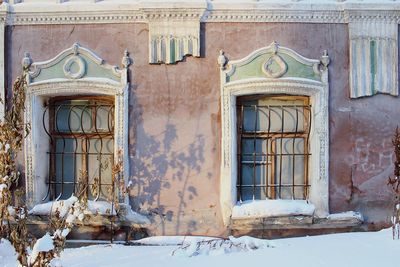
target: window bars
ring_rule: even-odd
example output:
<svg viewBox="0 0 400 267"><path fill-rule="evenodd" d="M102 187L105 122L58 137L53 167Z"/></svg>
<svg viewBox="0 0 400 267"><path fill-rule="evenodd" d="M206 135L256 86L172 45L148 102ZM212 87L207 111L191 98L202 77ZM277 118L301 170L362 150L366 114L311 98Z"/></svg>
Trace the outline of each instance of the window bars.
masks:
<svg viewBox="0 0 400 267"><path fill-rule="evenodd" d="M50 157L48 185L47 193L43 200L64 199L68 198L73 194L77 195L82 193L87 194L88 198L96 200L101 199L107 199L108 192L111 188L111 182L112 168L114 157L114 103L112 99L105 97L90 97L68 98L70 99L65 98L54 98L50 100L43 114L43 126L50 140L50 148L48 152Z"/></svg>
<svg viewBox="0 0 400 267"><path fill-rule="evenodd" d="M237 101L238 159L238 175L237 184L238 200L242 201L254 199L307 199L309 188L309 140L311 125L311 108L308 97L298 96L266 96L255 95L238 97Z"/></svg>

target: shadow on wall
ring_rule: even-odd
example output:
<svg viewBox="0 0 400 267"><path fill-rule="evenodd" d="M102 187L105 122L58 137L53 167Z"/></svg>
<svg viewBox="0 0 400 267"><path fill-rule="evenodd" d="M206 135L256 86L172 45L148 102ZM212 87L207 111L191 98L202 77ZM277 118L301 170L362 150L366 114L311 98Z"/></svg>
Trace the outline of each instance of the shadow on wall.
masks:
<svg viewBox="0 0 400 267"><path fill-rule="evenodd" d="M137 102L135 95L135 87L131 92L131 106L129 116L131 125L130 127L133 132L130 137L130 151L131 161L130 168L132 189L130 193L130 204L134 210L139 210L145 206L145 212L150 212L152 217L153 223L159 223L157 230L164 234L166 233L166 224L175 224L175 230L176 234L190 233L197 230L197 225L196 221L192 219L188 222L182 220L188 202L199 196L196 187L190 185L191 179L196 179L196 177L201 171L202 163L204 163L204 150L205 140L203 135L193 135L193 141L183 147L181 146L177 147L179 140L179 136L176 125L170 123L168 119L163 127L161 134L157 135L152 135L147 133L144 127L142 113L143 115L143 109ZM161 197L162 191L164 198L167 193L169 199L176 198L178 199L172 203L178 203L172 209L168 209L162 202ZM208 178L212 175L208 173ZM172 230L169 228L168 233Z"/></svg>

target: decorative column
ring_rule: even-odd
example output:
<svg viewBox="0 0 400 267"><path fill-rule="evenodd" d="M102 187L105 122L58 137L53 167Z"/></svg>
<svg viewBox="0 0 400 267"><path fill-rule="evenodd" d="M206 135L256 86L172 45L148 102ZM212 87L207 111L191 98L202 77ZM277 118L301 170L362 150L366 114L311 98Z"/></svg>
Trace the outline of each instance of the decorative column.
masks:
<svg viewBox="0 0 400 267"><path fill-rule="evenodd" d="M388 14L381 14L369 14L362 16L361 13L350 16L349 25L350 53L350 97L355 98L373 95L377 93L383 93L398 96L398 35L398 25L395 17Z"/></svg>

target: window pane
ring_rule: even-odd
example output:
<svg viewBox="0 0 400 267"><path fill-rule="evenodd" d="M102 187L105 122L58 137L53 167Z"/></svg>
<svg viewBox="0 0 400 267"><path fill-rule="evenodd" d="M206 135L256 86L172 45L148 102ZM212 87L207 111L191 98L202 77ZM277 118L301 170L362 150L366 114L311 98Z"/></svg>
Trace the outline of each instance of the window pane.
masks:
<svg viewBox="0 0 400 267"><path fill-rule="evenodd" d="M245 132L250 132L257 131L258 127L256 124L256 111L257 109L255 105L257 103L250 103L252 102L248 103L243 107L243 127Z"/></svg>
<svg viewBox="0 0 400 267"><path fill-rule="evenodd" d="M306 119L305 116L308 116L308 112L307 107L304 107L304 100L283 100L265 98L255 101L243 101L243 128L245 132L252 132L256 131L267 132L299 132L304 131L304 123Z"/></svg>
<svg viewBox="0 0 400 267"><path fill-rule="evenodd" d="M271 162L267 160L267 151L268 139L252 139L248 138L246 139L242 139L242 154L241 167L242 165L241 174L242 181L241 179L242 200L253 199L253 192L254 194L254 199L264 199L267 197L266 192L266 185L270 179L271 167ZM252 155L255 150L256 155Z"/></svg>
<svg viewBox="0 0 400 267"><path fill-rule="evenodd" d="M283 199L303 199L304 185L305 180L304 175L305 171L304 166L305 160L304 151L304 138L285 138L281 139L276 139L276 149L277 153L276 160L276 168L275 183L282 186L277 188L277 196ZM281 144L282 146L282 156L281 153ZM294 196L293 193L293 187L294 189ZM294 184L292 183L294 178ZM294 187L293 185L299 185Z"/></svg>
<svg viewBox="0 0 400 267"><path fill-rule="evenodd" d="M80 133L84 131L85 133L95 132L93 125L93 115L95 111L95 106L89 102L85 101L63 101L61 105L56 105L55 110L55 128L56 132L66 132L64 133L75 132ZM104 108L100 110L100 126L108 130L107 125L103 126L105 117ZM107 116L105 120L108 120Z"/></svg>
<svg viewBox="0 0 400 267"><path fill-rule="evenodd" d="M89 183L91 184L95 184L97 183L100 187L94 191L92 190L89 197L93 199L98 197L101 199L107 199L109 186L111 183L112 168L113 160L113 139L91 139L90 142L88 167Z"/></svg>
<svg viewBox="0 0 400 267"><path fill-rule="evenodd" d="M84 99L80 100L65 100L53 102L50 106L52 109L51 113L53 117L49 119L55 122L49 132L52 136L53 143L49 181L52 185L51 193L53 198L59 197L65 199L71 196L77 188L83 189L78 183L83 172L87 172L87 182L88 186L84 186L88 195L89 199L108 199L110 188L112 171L112 167L114 156L114 139L113 141L114 129L113 121L114 115L114 106L111 101L100 101L89 99Z"/></svg>
<svg viewBox="0 0 400 267"><path fill-rule="evenodd" d="M72 195L74 187L73 184L75 175L74 170L76 167L76 162L74 162L74 152L76 147L76 143L74 139L68 139L56 138L56 147L55 152L56 162L55 166L56 174L55 180L56 184L56 190L55 194L57 198L61 193L61 199L65 199L70 197Z"/></svg>
<svg viewBox="0 0 400 267"><path fill-rule="evenodd" d="M307 97L287 96L247 96L238 98L238 118L241 118L239 129L240 146L239 153L239 175L238 186L239 198L243 200L250 199L280 198L285 199L305 199L305 189L308 185L305 165L308 161L308 150L305 146L309 135L311 114Z"/></svg>
<svg viewBox="0 0 400 267"><path fill-rule="evenodd" d="M111 131L112 129L112 121L109 120L113 117L113 110L111 106L99 106L96 110L96 130L99 131Z"/></svg>
<svg viewBox="0 0 400 267"><path fill-rule="evenodd" d="M241 152L242 156L242 160L243 162L256 160L257 162L266 161L267 155L267 149L268 143L267 139L263 139L257 138L258 139L250 138L243 138L242 141L242 150ZM255 151L255 156L254 154Z"/></svg>

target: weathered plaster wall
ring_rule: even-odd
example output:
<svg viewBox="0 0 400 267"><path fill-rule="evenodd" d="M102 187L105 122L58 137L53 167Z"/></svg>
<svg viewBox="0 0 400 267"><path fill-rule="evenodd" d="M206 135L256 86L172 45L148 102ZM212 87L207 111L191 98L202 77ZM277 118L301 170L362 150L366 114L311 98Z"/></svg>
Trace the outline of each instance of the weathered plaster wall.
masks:
<svg viewBox="0 0 400 267"><path fill-rule="evenodd" d="M330 198L331 212L353 209L362 211L370 221L387 221L389 193L386 188L386 179L392 172L392 149L390 140L400 108L397 104L398 98L380 95L364 99L350 100L348 91L348 32L346 24L328 24L220 23L202 24L202 58L189 58L175 65L148 65L148 30L146 24L27 26L16 26L7 28L7 71L9 85L19 72L21 59L24 51L29 51L34 61L47 60L76 42L93 50L110 64L119 65L125 48L129 50L134 61L131 74L132 86L130 96L130 178L135 186L130 193L133 206L151 210L154 215L154 234L197 234L218 235L226 233L220 216L219 199L220 137L219 71L216 62L219 49L224 49L229 59L240 59L254 50L267 45L276 40L282 45L293 49L306 57L319 58L323 50L327 49L331 58L330 73L330 127L331 133Z"/></svg>

